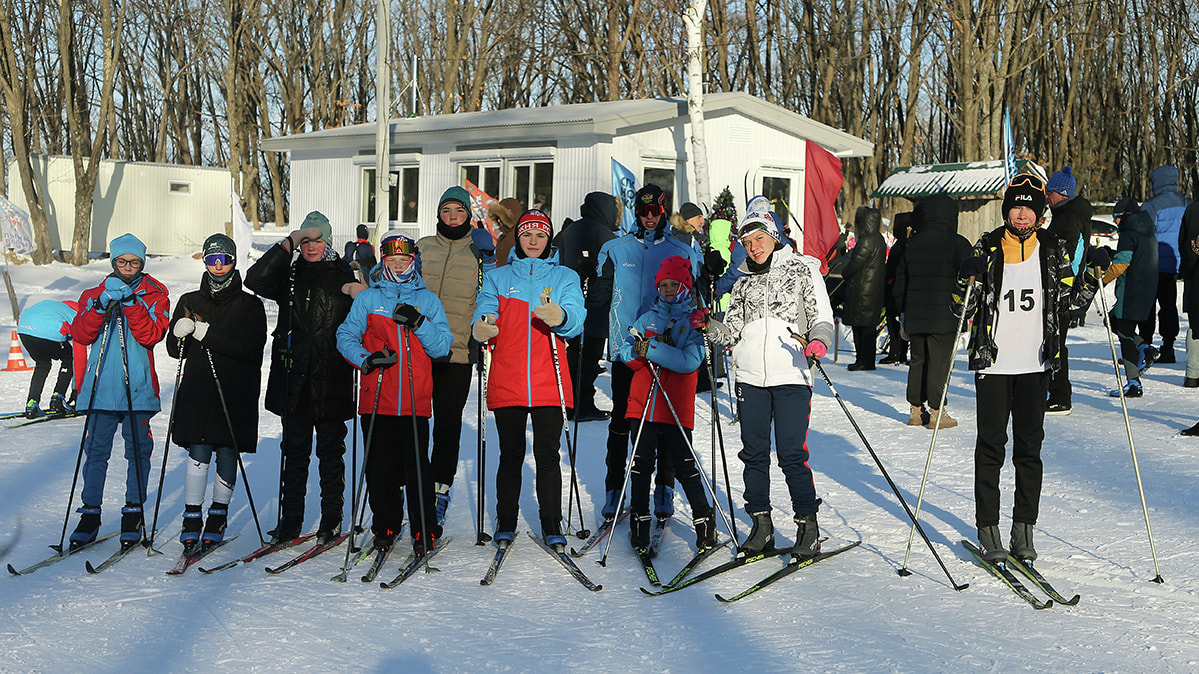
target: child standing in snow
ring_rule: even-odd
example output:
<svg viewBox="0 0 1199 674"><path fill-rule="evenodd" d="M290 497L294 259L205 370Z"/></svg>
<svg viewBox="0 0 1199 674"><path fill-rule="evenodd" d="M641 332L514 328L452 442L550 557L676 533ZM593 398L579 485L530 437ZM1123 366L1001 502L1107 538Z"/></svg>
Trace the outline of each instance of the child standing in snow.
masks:
<svg viewBox="0 0 1199 674"><path fill-rule="evenodd" d="M497 511L496 544L512 543L516 531L527 420L531 418L540 522L546 544L563 551L566 541L562 532L560 435L562 428L561 405L573 406L571 381L566 363L566 340L581 334L585 315L584 302L578 274L559 265L550 243L553 233L551 221L541 211L529 210L520 217L516 229L517 244L508 264L485 275L477 300L471 333L480 344L494 339L492 371L488 379L487 404L494 414L501 451L496 479Z"/></svg>
<svg viewBox="0 0 1199 674"><path fill-rule="evenodd" d="M428 455L429 419L432 414L432 359L448 355L453 338L439 299L425 287L415 263L416 242L398 230L389 231L380 242L381 264L371 271L371 287L358 293L346 319L337 330L337 347L343 356L362 371L358 412L369 441L365 471L373 519L374 547L381 551L390 549L403 521L405 483L410 483L407 498L415 553L422 554L433 551L442 532L436 518L432 473Z"/></svg>
<svg viewBox="0 0 1199 674"><path fill-rule="evenodd" d="M205 270L199 290L184 294L176 305L171 324L173 339L167 339L167 353L174 358L186 358L176 395L171 439L189 452L185 481L185 507L179 541L189 550L199 544L213 545L223 540L229 505L236 482L239 452L255 453L258 439L258 416L262 358L266 339L266 318L261 300L242 289L240 270L236 270L237 248L231 237L217 233L207 238L202 248ZM200 514L207 487L209 468L215 453L217 476L206 523Z"/></svg>
<svg viewBox="0 0 1199 674"><path fill-rule="evenodd" d="M691 326L691 316L697 305L689 261L676 255L663 260L656 274L658 298L649 310L638 317L632 326L639 337L630 335L620 348L622 359L633 371L627 413L631 434L636 440L630 479L632 483L630 542L635 549L644 551L650 544L650 492L651 474L660 448L670 453L677 481L681 484L691 504L697 547L702 550L716 544L715 522L694 457L688 448L694 423L694 407L698 368L704 356L705 346L703 336ZM654 382L653 369L658 371L659 388ZM643 413L645 422L639 426Z"/></svg>
<svg viewBox="0 0 1199 674"><path fill-rule="evenodd" d="M1060 326L1073 297L1075 307L1088 305L1098 281L1088 274L1089 292L1074 292L1072 284L1077 281L1056 237L1041 227L1047 202L1044 181L1030 173L1016 176L1005 192L1002 208L1005 225L983 236L960 266L955 312L960 312L967 284L974 283L966 316L975 313L969 348L969 369L975 370L977 423L975 458L976 523L979 543L987 560L998 561L1007 557L998 526L1000 506L999 478L1004 461L1009 418L1012 426L1015 489L1010 548L1014 557L1032 562L1036 557L1032 535L1038 516L1043 471L1041 457L1050 370L1058 367ZM1103 265L1104 252L1088 253L1089 263Z"/></svg>

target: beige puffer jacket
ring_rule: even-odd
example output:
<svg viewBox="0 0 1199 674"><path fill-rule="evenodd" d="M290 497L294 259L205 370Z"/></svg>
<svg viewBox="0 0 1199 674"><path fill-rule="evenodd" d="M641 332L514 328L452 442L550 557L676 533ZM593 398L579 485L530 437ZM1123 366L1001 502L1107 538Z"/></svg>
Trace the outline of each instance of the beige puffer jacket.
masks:
<svg viewBox="0 0 1199 674"><path fill-rule="evenodd" d="M470 235L454 241L439 234L423 237L417 243L421 260L421 275L425 285L437 295L443 306L453 337L452 349L448 359L454 363L470 363L472 359L468 344L470 338L471 318L474 312L476 295L481 283L482 272L479 261L472 251Z"/></svg>

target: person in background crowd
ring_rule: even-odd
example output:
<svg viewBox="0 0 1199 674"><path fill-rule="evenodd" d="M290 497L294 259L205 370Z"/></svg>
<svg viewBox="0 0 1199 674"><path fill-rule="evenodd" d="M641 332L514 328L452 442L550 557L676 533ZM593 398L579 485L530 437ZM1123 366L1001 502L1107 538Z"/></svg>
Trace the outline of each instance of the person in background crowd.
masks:
<svg viewBox="0 0 1199 674"><path fill-rule="evenodd" d="M1071 266L1071 273L1075 276L1080 275L1090 241L1091 225L1094 209L1090 202L1077 194L1077 182L1069 165L1051 175L1047 185L1047 203L1053 215L1047 229L1060 240L1062 249ZM1047 415L1068 415L1072 408L1072 390L1069 378L1069 367L1067 337L1070 321L1065 319L1060 325L1061 333L1059 337L1060 349L1059 368L1051 372Z"/></svg>
<svg viewBox="0 0 1199 674"><path fill-rule="evenodd" d="M1178 193L1179 175L1177 166L1165 165L1154 169L1150 176L1154 196L1141 204L1141 211L1145 212L1153 223L1159 251L1158 256L1159 273L1155 300L1158 310L1156 324L1162 340L1156 360L1162 363L1176 363L1174 344L1180 329L1177 306L1177 282L1180 258L1179 242L1182 217L1191 201ZM1140 334L1146 343L1152 344L1154 331L1154 315L1152 311L1139 327Z"/></svg>
<svg viewBox="0 0 1199 674"><path fill-rule="evenodd" d="M1105 285L1115 281L1115 304L1111 310L1111 327L1120 341L1122 361L1127 376L1123 392L1126 398L1142 397L1143 393L1140 376L1153 362L1156 349L1143 341L1137 330L1137 325L1153 312L1153 298L1156 291L1159 247L1155 238L1152 221L1138 206L1134 200L1127 197L1117 201L1113 209L1113 218L1118 227L1119 239L1115 256L1102 281ZM1114 397L1119 397L1119 389L1109 392Z"/></svg>
<svg viewBox="0 0 1199 674"><path fill-rule="evenodd" d="M856 361L848 366L848 371L875 370L876 345L883 304L886 245L880 231L882 214L876 209L860 206L855 215L854 229L858 234L857 243L851 250L841 274L847 284L842 322L853 328Z"/></svg>
<svg viewBox="0 0 1199 674"><path fill-rule="evenodd" d="M895 291L896 274L900 263L904 257L907 245L910 213L897 213L892 220L891 226L894 242L888 251L885 266L884 314L888 337L888 354L878 362L883 365L898 364L908 364L909 343L902 331L899 319L901 312Z"/></svg>
<svg viewBox="0 0 1199 674"><path fill-rule="evenodd" d="M510 254L515 244L515 225L522 210L519 201L513 198L509 197L488 205L488 216L493 224L493 231L497 233L496 242L496 267L506 266Z"/></svg>
<svg viewBox="0 0 1199 674"><path fill-rule="evenodd" d="M78 304L74 301L62 302L44 299L21 312L17 330L22 347L35 364L29 388L24 416L32 420L43 415L40 405L41 394L54 361L61 361L47 413L51 415L63 416L74 414L73 403L77 395L73 383L76 346L80 351L80 359L86 357L86 349L71 340L71 325L78 311Z"/></svg>

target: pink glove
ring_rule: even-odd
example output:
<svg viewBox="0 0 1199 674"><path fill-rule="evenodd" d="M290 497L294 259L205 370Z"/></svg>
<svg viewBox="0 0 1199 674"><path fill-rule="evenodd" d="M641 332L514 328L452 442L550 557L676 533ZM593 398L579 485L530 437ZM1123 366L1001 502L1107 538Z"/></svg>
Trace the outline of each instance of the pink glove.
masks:
<svg viewBox="0 0 1199 674"><path fill-rule="evenodd" d="M803 350L803 354L808 357L819 359L824 357L827 353L827 346L819 340L811 340Z"/></svg>
<svg viewBox="0 0 1199 674"><path fill-rule="evenodd" d="M691 329L704 329L707 325L710 311L708 307L694 309L689 316L689 324Z"/></svg>

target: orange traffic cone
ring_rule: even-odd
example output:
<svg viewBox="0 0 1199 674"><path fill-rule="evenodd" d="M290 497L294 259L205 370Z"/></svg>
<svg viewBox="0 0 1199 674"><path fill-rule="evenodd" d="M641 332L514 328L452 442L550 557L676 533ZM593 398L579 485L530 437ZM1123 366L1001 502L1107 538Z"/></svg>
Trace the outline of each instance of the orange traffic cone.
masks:
<svg viewBox="0 0 1199 674"><path fill-rule="evenodd" d="M34 369L27 365L20 344L18 334L16 330L12 330L12 338L7 365L2 371L28 371Z"/></svg>

